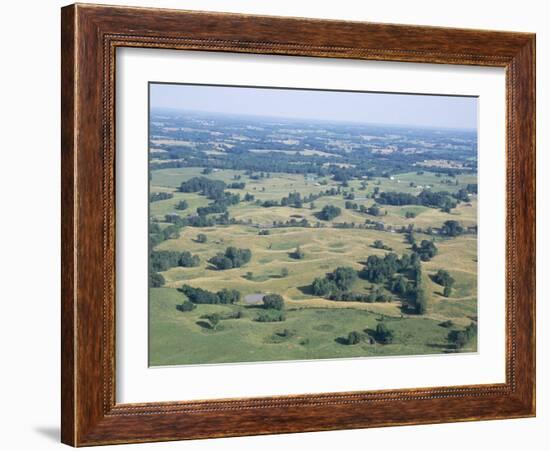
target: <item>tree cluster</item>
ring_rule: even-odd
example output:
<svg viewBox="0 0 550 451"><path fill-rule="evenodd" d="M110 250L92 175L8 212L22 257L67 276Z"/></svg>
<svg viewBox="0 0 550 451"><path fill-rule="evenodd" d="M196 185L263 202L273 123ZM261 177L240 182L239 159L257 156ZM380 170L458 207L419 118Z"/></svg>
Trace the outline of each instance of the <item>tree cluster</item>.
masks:
<svg viewBox="0 0 550 451"><path fill-rule="evenodd" d="M362 277L373 283L385 283L391 280L396 273L415 269L421 265L416 254L403 254L401 258L395 253L391 252L382 257L375 255L370 255L367 259L366 264L361 273Z"/></svg>
<svg viewBox="0 0 550 451"><path fill-rule="evenodd" d="M229 289L223 289L217 292L213 292L199 288L196 288L189 285L184 285L178 290L186 295L190 302L197 304L232 304L238 302L241 297L239 290Z"/></svg>
<svg viewBox="0 0 550 451"><path fill-rule="evenodd" d="M286 320L286 316L284 312L275 310L270 310L272 311L267 311L259 314L255 319L255 321L260 322L281 322Z"/></svg>
<svg viewBox="0 0 550 451"><path fill-rule="evenodd" d="M418 254L418 255L422 261L428 261L432 259L438 252L438 250L434 242L429 240L422 240L420 244L413 244L412 249L414 253Z"/></svg>
<svg viewBox="0 0 550 451"><path fill-rule="evenodd" d="M173 193L165 192L157 192L155 193L151 193L150 196L150 202L155 202L170 199L174 197Z"/></svg>
<svg viewBox="0 0 550 451"><path fill-rule="evenodd" d="M375 338L377 342L384 344L388 344L392 343L394 338L394 334L392 330L390 330L384 322L379 322L375 330L374 338Z"/></svg>
<svg viewBox="0 0 550 451"><path fill-rule="evenodd" d="M444 287L443 293L445 297L450 297L455 280L448 271L441 269L433 276L434 282Z"/></svg>
<svg viewBox="0 0 550 451"><path fill-rule="evenodd" d="M194 310L196 308L196 304L187 300L186 300L176 306L177 310L182 311L180 312L185 312Z"/></svg>
<svg viewBox="0 0 550 451"><path fill-rule="evenodd" d="M454 220L446 220L440 230L440 234L448 236L451 237L455 237L463 234L464 232L464 228L458 221Z"/></svg>
<svg viewBox="0 0 550 451"><path fill-rule="evenodd" d="M188 202L185 200L181 200L175 205L175 209L178 210L186 210L188 207Z"/></svg>
<svg viewBox="0 0 550 451"><path fill-rule="evenodd" d="M341 292L345 292L349 290L357 278L357 271L350 267L339 267L324 277L317 277L312 283L311 288L314 295L325 297L329 297L337 294Z"/></svg>
<svg viewBox="0 0 550 451"><path fill-rule="evenodd" d="M281 295L277 294L268 294L262 297L264 298L262 299L264 308L269 309L279 310L283 310L284 308L284 300Z"/></svg>
<svg viewBox="0 0 550 451"><path fill-rule="evenodd" d="M162 287L164 285L165 281L164 277L160 274L156 272L150 270L149 275L149 287L154 288Z"/></svg>
<svg viewBox="0 0 550 451"><path fill-rule="evenodd" d="M185 267L195 267L200 265L200 259L197 255L193 255L187 251L182 252L163 250L159 251L155 250L150 253L150 265L152 270L157 272L161 271L165 271L170 268L178 266Z"/></svg>
<svg viewBox="0 0 550 451"><path fill-rule="evenodd" d="M225 253L219 253L208 261L219 270L225 270L229 269L242 267L250 261L252 254L250 249L241 249L234 247L227 247Z"/></svg>
<svg viewBox="0 0 550 451"><path fill-rule="evenodd" d="M375 240L372 245L373 248L391 251L392 249L392 248L384 244L382 240Z"/></svg>
<svg viewBox="0 0 550 451"><path fill-rule="evenodd" d="M356 331L353 331L349 333L347 338L346 340L346 344L350 345L354 345L360 343L361 339L361 335L360 332Z"/></svg>
<svg viewBox="0 0 550 451"><path fill-rule="evenodd" d="M410 193L398 192L381 192L377 198L378 203L397 206L410 205L421 205L436 208L440 208L445 211L450 211L451 209L456 207L457 203L449 193L445 191L435 192L428 190L424 190L416 196Z"/></svg>
<svg viewBox="0 0 550 451"><path fill-rule="evenodd" d="M198 192L207 197L214 200L219 199L224 191L226 187L225 182L218 180L213 180L206 177L198 176L199 177L194 177L180 184L180 192L184 192L189 193L194 192Z"/></svg>
<svg viewBox="0 0 550 451"><path fill-rule="evenodd" d="M322 208L322 209L318 214L318 218L322 220L329 221L333 220L335 218L341 214L341 209L338 207L331 205L327 205Z"/></svg>
<svg viewBox="0 0 550 451"><path fill-rule="evenodd" d="M449 332L447 339L457 350L461 349L474 339L477 335L477 327L476 323L472 323L463 330L453 330Z"/></svg>

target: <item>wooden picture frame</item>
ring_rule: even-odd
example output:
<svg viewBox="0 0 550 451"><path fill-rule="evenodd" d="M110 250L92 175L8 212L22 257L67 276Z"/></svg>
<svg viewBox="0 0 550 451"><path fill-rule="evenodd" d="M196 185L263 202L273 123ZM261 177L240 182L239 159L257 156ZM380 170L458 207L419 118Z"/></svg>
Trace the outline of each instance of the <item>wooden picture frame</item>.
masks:
<svg viewBox="0 0 550 451"><path fill-rule="evenodd" d="M528 417L535 415L535 38L534 34L274 17L76 4L62 8L62 377L62 442L75 446L159 441L464 421ZM497 384L339 393L322 393L297 396L126 404L115 402L115 141L114 128L115 50L120 47L134 47L337 58L502 67L506 69L506 163L506 267L506 383Z"/></svg>

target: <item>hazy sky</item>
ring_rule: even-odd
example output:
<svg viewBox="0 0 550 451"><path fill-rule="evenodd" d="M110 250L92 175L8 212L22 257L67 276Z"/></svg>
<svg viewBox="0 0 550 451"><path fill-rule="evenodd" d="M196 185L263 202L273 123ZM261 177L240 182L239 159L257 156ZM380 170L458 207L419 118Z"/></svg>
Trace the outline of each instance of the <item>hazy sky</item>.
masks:
<svg viewBox="0 0 550 451"><path fill-rule="evenodd" d="M229 87L163 84L150 84L150 108L172 108L184 110L306 119L312 119L374 123L392 125L405 125L450 128L473 129L477 128L477 98L444 96L328 91L295 90L291 89Z"/></svg>

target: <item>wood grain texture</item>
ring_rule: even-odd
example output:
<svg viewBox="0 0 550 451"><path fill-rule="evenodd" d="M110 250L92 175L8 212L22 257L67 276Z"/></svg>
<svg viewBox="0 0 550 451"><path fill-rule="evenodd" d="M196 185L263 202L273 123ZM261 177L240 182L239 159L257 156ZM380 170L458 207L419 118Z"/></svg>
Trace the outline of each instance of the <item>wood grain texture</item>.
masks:
<svg viewBox="0 0 550 451"><path fill-rule="evenodd" d="M534 416L535 409L535 39L533 34L365 23L85 5L65 6L62 15L62 442L75 446L338 429ZM117 47L139 47L306 56L506 67L507 125L506 365L507 373L505 384L343 393L325 393L312 395L121 405L115 400L115 131L114 96L116 53Z"/></svg>

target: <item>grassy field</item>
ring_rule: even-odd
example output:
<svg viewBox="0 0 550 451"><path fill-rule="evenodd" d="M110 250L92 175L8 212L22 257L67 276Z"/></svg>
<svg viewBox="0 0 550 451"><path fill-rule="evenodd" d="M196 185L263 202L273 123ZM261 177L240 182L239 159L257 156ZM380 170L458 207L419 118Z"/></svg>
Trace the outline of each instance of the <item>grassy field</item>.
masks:
<svg viewBox="0 0 550 451"><path fill-rule="evenodd" d="M441 326L439 322L430 318L387 318L367 310L322 308L306 308L288 309L288 319L281 323L261 323L254 320L260 307L237 305L199 305L193 312L179 313L175 307L181 300L181 294L169 288L151 289L150 317L150 366L163 365L286 360L425 354L441 353L450 350L446 340L448 329ZM382 319L395 332L395 343L386 345L361 343L354 345L341 344L348 332L354 330L364 333L370 333ZM225 314L241 310L242 318L222 320L214 331L202 316L214 313ZM471 351L475 349L474 343L463 351Z"/></svg>
<svg viewBox="0 0 550 451"><path fill-rule="evenodd" d="M328 179L307 180L301 174L274 174L270 177L258 180L251 180L241 171L224 170L209 174L208 178L229 183L233 181L234 176L241 176L241 181L247 182L244 190L228 190L233 192L243 194L247 192L252 194L261 201L270 200L279 200L290 192L299 192L304 196L312 193L316 194L331 188L339 187L337 183ZM348 188L341 190L355 195L355 203L369 207L374 204L374 199L364 197L373 193L376 187L381 191L397 191L416 194L429 185L433 190L445 190L454 193L468 184L477 182L475 176L469 175L458 176L451 184L441 184L448 179L425 172L422 176L415 173L406 173L392 179L382 178L367 182L366 190L361 190L361 182L357 180L351 181ZM345 200L342 195L321 197L314 202L315 208L311 210L308 204L301 209L286 207L260 208L253 203L243 202L229 209L231 217L259 224L271 223L275 220L286 220L292 215L298 215L314 223L318 221L315 214L327 204L339 206L343 211L342 215L336 218L335 222L348 222L363 223L367 218L376 219L371 216L352 210L345 210ZM461 204L449 214L436 209L420 206L401 207L397 206L382 206L388 212L381 220L396 227L412 223L419 227L440 226L445 220L452 219L460 220L465 226L475 225L477 221L477 201L474 197L471 202ZM186 199L190 204L189 211L194 211L196 207L206 205L208 200L193 193L178 193L177 189L183 181L201 175L202 168L173 168L152 171L151 192L169 191L174 193L174 199L151 203L151 216L160 218L169 213L176 212L174 207L179 200ZM416 218L405 218L406 211L417 213ZM411 182L416 184L415 188L410 186ZM320 184L324 180L326 185Z"/></svg>
<svg viewBox="0 0 550 451"><path fill-rule="evenodd" d="M184 227L178 238L163 241L154 249L188 251L200 257L200 266L191 268L175 267L161 273L166 280L165 287L150 289L150 365L162 365L352 357L386 355L432 354L451 351L446 339L449 330L439 324L451 320L457 329L464 328L477 318L477 240L475 235L465 235L453 239L435 238L439 253L431 261L423 263L423 284L428 300L428 311L424 316L403 313L402 301L390 293L392 301L383 303L337 302L311 295L311 282L340 266L352 266L359 271L370 254L382 256L387 252L371 246L375 240L380 240L398 254L411 252L403 234L367 229L334 229L333 223L322 221L323 228L283 227L269 229L270 235L258 235L260 229L274 222L305 218L312 224L319 222L316 213L325 205L338 205L343 211L333 222L363 224L366 219L376 219L394 227L413 224L417 227L439 227L447 219L456 219L466 226L476 224L477 201L475 197L448 213L422 206L382 207L388 214L377 218L352 210L345 210L345 198L341 194L315 199L313 209L306 203L303 208L283 207L264 208L252 202L242 202L229 208L230 217L250 223L200 228ZM215 291L225 288L239 289L242 295L276 293L283 295L286 306L287 321L275 323L261 323L254 320L262 309L242 303L231 305L199 305L192 312L180 312L176 308L186 297L176 289L184 284ZM207 178L232 182L237 175L247 184L244 190L229 190L242 195L248 192L260 200L278 200L294 191L307 195L338 186L333 180L307 179L302 175L273 174L268 178L253 181L242 171L225 170L212 172ZM355 195L353 202L368 207L375 202L367 197L377 187L382 191L399 191L417 194L425 187L453 192L476 180L474 176L458 176L455 182L425 171L423 175L409 173L390 178L371 179L363 191L359 180L355 180L341 190ZM162 222L164 215L171 213L186 215L211 202L200 194L176 192L182 181L201 174L201 167L152 170L151 192L172 191L175 198L151 203L150 216ZM243 267L221 271L212 268L207 260L230 246L251 249L252 260ZM367 335L382 319L394 333L393 344L368 344L367 339L356 345L345 345L343 340L351 330ZM440 269L447 269L456 281L452 294L448 299L442 295L443 288L430 278ZM223 314L241 311L241 318L224 320L213 330L202 316L215 312ZM352 290L358 293L369 293L372 284L359 278ZM183 198L190 204L188 210L179 213L174 207ZM305 258L297 261L291 255L298 245L305 252ZM207 236L207 243L200 243L195 239L200 232ZM461 351L475 351L475 340ZM417 232L416 241L433 238ZM415 212L416 218L405 218L406 212Z"/></svg>

